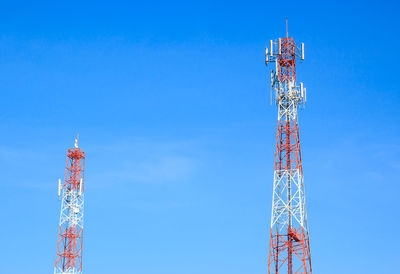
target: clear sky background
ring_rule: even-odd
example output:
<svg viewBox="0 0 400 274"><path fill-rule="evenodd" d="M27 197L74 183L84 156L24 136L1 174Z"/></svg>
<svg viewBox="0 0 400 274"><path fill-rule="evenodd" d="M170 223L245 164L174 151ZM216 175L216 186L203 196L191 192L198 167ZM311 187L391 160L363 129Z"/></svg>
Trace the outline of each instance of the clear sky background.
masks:
<svg viewBox="0 0 400 274"><path fill-rule="evenodd" d="M400 5L394 1L285 1L190 1L68 1L62 4L51 1L3 1L0 13L0 162L1 179L0 274L40 274L53 272L55 258L60 206L57 194L57 179L64 174L66 150L72 147L76 132L80 132L80 145L86 152L86 178L84 250L84 273L197 274L266 274L272 191L277 109L269 103L269 71L264 64L264 48L269 40L285 35L285 17L289 17L289 34L306 45L306 61L298 66L298 80L306 84L308 97L307 106L299 114L314 273L393 273L398 270L399 190L400 154L399 15Z"/></svg>

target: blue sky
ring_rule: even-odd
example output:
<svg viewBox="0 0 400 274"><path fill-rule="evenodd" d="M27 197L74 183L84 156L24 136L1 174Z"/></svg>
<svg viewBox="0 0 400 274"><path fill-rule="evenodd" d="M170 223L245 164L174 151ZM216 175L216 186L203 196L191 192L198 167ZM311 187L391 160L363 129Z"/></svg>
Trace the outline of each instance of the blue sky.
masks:
<svg viewBox="0 0 400 274"><path fill-rule="evenodd" d="M198 274L266 274L277 108L269 105L269 71L264 65L264 48L269 40L284 35L284 18L289 17L289 34L306 45L306 61L298 66L298 81L304 82L308 92L307 106L299 115L314 273L393 273L398 267L397 231L400 226L398 204L400 160L400 93L398 81L399 4L394 1L339 1L329 4L323 1L288 1L284 3L264 1L231 2L213 1L124 2L72 1L62 4L41 1L29 2L3 1L0 13L0 159L2 178L0 182L2 217L0 229L0 274L53 273L60 205L57 195L57 179L64 174L66 150L71 147L76 133L80 131L80 145L86 152L86 178L84 252L84 273Z"/></svg>

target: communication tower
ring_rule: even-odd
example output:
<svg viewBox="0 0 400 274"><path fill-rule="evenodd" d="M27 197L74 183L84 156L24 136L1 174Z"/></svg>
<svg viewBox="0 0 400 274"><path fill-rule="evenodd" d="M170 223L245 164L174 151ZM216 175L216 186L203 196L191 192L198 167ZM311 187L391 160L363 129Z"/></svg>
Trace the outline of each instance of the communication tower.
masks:
<svg viewBox="0 0 400 274"><path fill-rule="evenodd" d="M67 156L64 182L58 181L58 195L61 199L61 208L57 249L54 274L82 274L82 250L83 230L84 208L84 181L85 153L78 146L79 133L75 143L75 147L67 150Z"/></svg>
<svg viewBox="0 0 400 274"><path fill-rule="evenodd" d="M274 176L271 223L268 268L268 274L286 273L291 274L307 274L312 272L308 225L307 220L305 193L299 135L298 110L299 106L306 103L306 90L302 83L296 84L296 58L304 59L304 43L297 47L292 37L288 37L287 24L286 25L286 38L279 38L271 41L265 52L266 56L266 65L273 64L271 72L271 98L276 104L278 108L278 116Z"/></svg>

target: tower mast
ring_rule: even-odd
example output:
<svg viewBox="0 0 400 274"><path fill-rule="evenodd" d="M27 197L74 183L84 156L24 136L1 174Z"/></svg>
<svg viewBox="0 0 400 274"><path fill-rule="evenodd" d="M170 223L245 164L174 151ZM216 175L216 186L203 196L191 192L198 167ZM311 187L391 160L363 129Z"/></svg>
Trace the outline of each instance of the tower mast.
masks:
<svg viewBox="0 0 400 274"><path fill-rule="evenodd" d="M298 117L297 111L299 106L306 103L306 90L301 82L298 86L296 80L296 58L304 59L304 43L301 43L301 47L297 47L293 38L288 36L287 23L286 19L286 38L280 38L270 41L270 46L266 48L266 65L273 62L274 66L271 72L271 87L274 94L274 101L278 107L278 116L274 176L271 223L268 268L268 273L308 274L312 273L308 226L307 221L305 193L300 145Z"/></svg>
<svg viewBox="0 0 400 274"><path fill-rule="evenodd" d="M67 156L64 183L59 178L59 185L58 194L62 201L61 208L57 249L54 274L82 274L82 251L83 229L84 205L84 181L85 153L78 146L79 132L73 149L68 149Z"/></svg>

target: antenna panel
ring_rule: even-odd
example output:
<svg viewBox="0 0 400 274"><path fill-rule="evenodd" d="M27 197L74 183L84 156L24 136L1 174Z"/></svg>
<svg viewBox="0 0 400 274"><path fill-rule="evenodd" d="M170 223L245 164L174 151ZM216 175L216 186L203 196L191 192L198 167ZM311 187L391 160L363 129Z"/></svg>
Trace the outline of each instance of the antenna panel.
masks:
<svg viewBox="0 0 400 274"><path fill-rule="evenodd" d="M60 198L62 188L61 181L61 179L58 179L58 195Z"/></svg>
<svg viewBox="0 0 400 274"><path fill-rule="evenodd" d="M279 38L278 41L278 54L281 55L281 38Z"/></svg>
<svg viewBox="0 0 400 274"><path fill-rule="evenodd" d="M273 42L274 41L270 40L270 56L273 57Z"/></svg>

